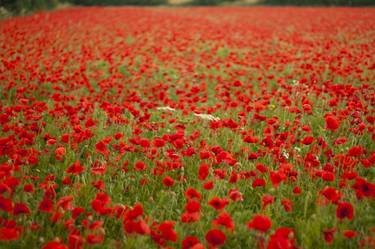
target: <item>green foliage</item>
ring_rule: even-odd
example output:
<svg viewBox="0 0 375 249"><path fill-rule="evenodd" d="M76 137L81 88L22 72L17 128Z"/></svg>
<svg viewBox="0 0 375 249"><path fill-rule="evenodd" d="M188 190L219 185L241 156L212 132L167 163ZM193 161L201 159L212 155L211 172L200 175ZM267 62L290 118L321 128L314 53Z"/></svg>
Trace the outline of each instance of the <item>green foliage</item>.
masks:
<svg viewBox="0 0 375 249"><path fill-rule="evenodd" d="M38 10L50 9L54 8L58 5L59 1L60 0L2 0L0 1L0 5L5 7L7 9L17 14L21 13L25 13Z"/></svg>
<svg viewBox="0 0 375 249"><path fill-rule="evenodd" d="M108 5L118 6L119 5L139 5L148 6L168 4L168 0L0 0L0 6L4 7L17 15L39 10L52 9L56 7L59 3L64 2L73 3L71 4L88 6L95 5L101 6ZM264 0L259 2L260 4L273 5L295 5L299 6L310 5L314 6L318 5L329 6L360 6L375 5L375 0ZM185 5L210 6L220 5L226 3L236 2L236 0L193 0L189 2Z"/></svg>
<svg viewBox="0 0 375 249"><path fill-rule="evenodd" d="M155 5L167 4L168 0L0 0L0 6L4 7L9 10L15 14L22 14L40 10L52 9L56 7L60 3L71 3L77 5L82 5L86 6L97 5L101 6L108 5L142 5L146 6Z"/></svg>
<svg viewBox="0 0 375 249"><path fill-rule="evenodd" d="M212 6L219 5L224 3L235 2L234 0L194 0L192 1L187 3L187 5L193 5L208 6Z"/></svg>
<svg viewBox="0 0 375 249"><path fill-rule="evenodd" d="M301 6L308 5L317 6L315 5L334 6L359 6L374 5L375 1L373 0L266 0L262 2L263 4L278 5L297 5Z"/></svg>
<svg viewBox="0 0 375 249"><path fill-rule="evenodd" d="M71 0L72 3L78 5L84 5L88 6L93 5L146 5L144 6L157 5L166 4L167 2L167 0Z"/></svg>

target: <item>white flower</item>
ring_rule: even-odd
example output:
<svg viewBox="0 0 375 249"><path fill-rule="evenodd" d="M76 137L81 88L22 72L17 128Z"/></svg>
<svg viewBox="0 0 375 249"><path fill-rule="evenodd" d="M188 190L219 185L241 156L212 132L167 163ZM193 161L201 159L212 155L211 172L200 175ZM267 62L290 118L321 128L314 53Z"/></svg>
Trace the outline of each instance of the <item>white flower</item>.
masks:
<svg viewBox="0 0 375 249"><path fill-rule="evenodd" d="M194 116L198 117L204 120L217 121L221 119L219 118L209 114L200 114L194 113Z"/></svg>
<svg viewBox="0 0 375 249"><path fill-rule="evenodd" d="M168 106L164 106L166 107L157 107L157 110L165 111L169 111L173 112L177 110Z"/></svg>
<svg viewBox="0 0 375 249"><path fill-rule="evenodd" d="M293 80L292 83L293 86L295 86L299 85L300 82L297 80Z"/></svg>
<svg viewBox="0 0 375 249"><path fill-rule="evenodd" d="M289 153L284 150L283 149L282 154L284 157L284 158L288 159L289 157Z"/></svg>

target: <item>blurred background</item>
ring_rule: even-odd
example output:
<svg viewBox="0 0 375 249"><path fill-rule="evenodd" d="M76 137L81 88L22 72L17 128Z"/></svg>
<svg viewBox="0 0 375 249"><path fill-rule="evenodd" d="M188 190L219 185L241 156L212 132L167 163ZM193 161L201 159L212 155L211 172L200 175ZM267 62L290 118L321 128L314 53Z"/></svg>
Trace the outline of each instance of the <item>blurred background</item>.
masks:
<svg viewBox="0 0 375 249"><path fill-rule="evenodd" d="M0 0L0 14L6 15L6 14L10 15L25 14L35 11L65 7L73 5L91 6L95 5L100 6L117 6L124 5L147 6L163 5L178 6L199 6L232 5L284 5L307 6L364 6L375 5L375 0Z"/></svg>

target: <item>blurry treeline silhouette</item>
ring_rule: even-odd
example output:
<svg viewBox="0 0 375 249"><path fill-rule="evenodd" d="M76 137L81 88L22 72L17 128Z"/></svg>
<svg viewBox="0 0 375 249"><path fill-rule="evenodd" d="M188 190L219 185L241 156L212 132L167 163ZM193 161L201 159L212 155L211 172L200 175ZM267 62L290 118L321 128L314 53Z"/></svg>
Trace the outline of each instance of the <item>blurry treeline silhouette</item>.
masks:
<svg viewBox="0 0 375 249"><path fill-rule="evenodd" d="M116 6L123 5L140 5L144 6L163 5L168 5L170 0L0 0L0 7L3 7L15 13L26 13L31 11L48 9L52 9L60 4L65 3L76 5L81 5L88 6L97 5L101 6L106 5L112 5ZM303 6L307 5L314 6L318 5L327 6L358 6L375 5L375 0L259 0L257 4L272 5L292 5ZM229 4L234 2L241 3L246 3L246 1L236 0L191 0L189 1L183 1L185 5L200 5L205 6L218 5L226 3Z"/></svg>
<svg viewBox="0 0 375 249"><path fill-rule="evenodd" d="M362 6L375 5L375 0L264 0L263 2L264 4L279 5L288 5L307 6L358 6Z"/></svg>

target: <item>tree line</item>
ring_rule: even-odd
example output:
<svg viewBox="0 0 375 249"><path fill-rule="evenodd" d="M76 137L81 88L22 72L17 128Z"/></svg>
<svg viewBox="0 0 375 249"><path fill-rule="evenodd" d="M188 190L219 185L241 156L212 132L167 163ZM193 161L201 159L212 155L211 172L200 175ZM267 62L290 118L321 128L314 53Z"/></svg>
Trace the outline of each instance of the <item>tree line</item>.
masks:
<svg viewBox="0 0 375 249"><path fill-rule="evenodd" d="M305 6L309 5L310 6L362 6L366 6L373 5L375 4L375 0L265 0L264 2L265 4L276 5L290 5Z"/></svg>
<svg viewBox="0 0 375 249"><path fill-rule="evenodd" d="M52 9L62 3L68 3L76 5L82 5L86 6L97 5L135 5L149 6L158 5L167 5L169 0L0 0L0 7L3 7L15 13L22 13L39 10ZM259 4L272 5L295 5L299 6L310 5L314 6L318 5L327 6L358 6L375 5L375 0L261 0ZM225 3L236 2L236 0L191 0L187 5L204 5L202 6L219 5Z"/></svg>

